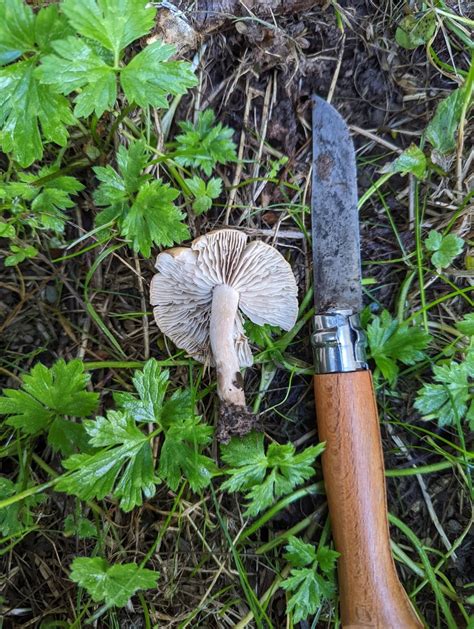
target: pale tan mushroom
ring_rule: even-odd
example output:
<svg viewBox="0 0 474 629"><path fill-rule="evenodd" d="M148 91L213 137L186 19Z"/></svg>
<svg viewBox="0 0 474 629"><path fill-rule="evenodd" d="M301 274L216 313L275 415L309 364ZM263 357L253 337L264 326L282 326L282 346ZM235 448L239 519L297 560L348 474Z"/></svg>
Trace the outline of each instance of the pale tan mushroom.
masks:
<svg viewBox="0 0 474 629"><path fill-rule="evenodd" d="M239 310L254 323L260 325L267 323L288 330L292 328L296 320L298 307L296 282L290 266L276 249L260 241L248 242L247 234L233 229L222 229L202 236L193 241L190 248L174 248L159 254L156 263L157 274L152 278L150 302L154 307L155 320L161 331L196 360L217 367L217 389L221 404L221 414L248 414L240 368L252 365L252 357Z"/></svg>

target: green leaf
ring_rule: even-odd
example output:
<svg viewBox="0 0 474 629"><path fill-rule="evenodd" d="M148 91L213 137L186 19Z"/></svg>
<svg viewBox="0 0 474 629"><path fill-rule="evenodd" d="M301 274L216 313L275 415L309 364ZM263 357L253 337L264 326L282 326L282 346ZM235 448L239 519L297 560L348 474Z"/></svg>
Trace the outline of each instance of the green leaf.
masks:
<svg viewBox="0 0 474 629"><path fill-rule="evenodd" d="M425 239L424 243L427 250L432 251L436 251L440 249L443 239L443 235L435 230L431 230L429 234L428 238Z"/></svg>
<svg viewBox="0 0 474 629"><path fill-rule="evenodd" d="M419 17L411 14L404 17L397 28L395 35L396 42L402 47L406 49L411 50L427 43L433 36L436 31L437 25L436 15L434 11L428 11Z"/></svg>
<svg viewBox="0 0 474 629"><path fill-rule="evenodd" d="M22 0L2 0L0 7L0 65L6 65L18 59L25 53L30 53L38 51L49 52L50 43L56 39L64 38L68 31L68 27L65 17L61 15L57 5L52 5L42 8L35 14L30 6Z"/></svg>
<svg viewBox="0 0 474 629"><path fill-rule="evenodd" d="M4 263L6 267L15 266L27 259L35 257L38 253L37 249L32 246L27 246L23 247L16 245L12 244L10 247L11 255L6 257Z"/></svg>
<svg viewBox="0 0 474 629"><path fill-rule="evenodd" d="M86 417L95 411L98 403L98 394L87 391L86 387L90 380L90 375L84 372L84 366L81 360L74 360L67 363L63 360L59 360L50 369L40 363L36 364L30 372L22 377L22 389L3 389L3 395L0 399L0 414L8 417L6 423L20 430L26 435L33 435L50 430L55 421L59 420L64 421L65 416L74 417ZM68 453L70 449L66 442L57 437L55 441L53 432L53 445L63 452ZM72 422L67 422L71 431L77 430Z"/></svg>
<svg viewBox="0 0 474 629"><path fill-rule="evenodd" d="M32 495L0 509L0 533L5 536L15 535L19 534L31 525L33 520L33 515L31 509L42 502L44 497L40 495ZM15 483L9 479L2 476L0 479L0 501L15 495L26 489L25 485L19 481Z"/></svg>
<svg viewBox="0 0 474 629"><path fill-rule="evenodd" d="M474 431L474 398L472 398L467 412L466 415L466 419L468 423L469 429L471 432Z"/></svg>
<svg viewBox="0 0 474 629"><path fill-rule="evenodd" d="M420 180L426 178L427 166L426 158L422 150L414 144L412 144L397 158L385 168L381 172L400 173L403 175L410 173Z"/></svg>
<svg viewBox="0 0 474 629"><path fill-rule="evenodd" d="M452 92L449 96L439 103L433 118L428 125L425 132L425 136L435 150L442 154L450 153L456 149L456 135L460 120L466 95L466 88L458 88Z"/></svg>
<svg viewBox="0 0 474 629"><path fill-rule="evenodd" d="M122 235L130 240L132 248L146 257L150 256L152 245L163 246L171 246L189 237L189 229L182 221L185 216L173 203L180 192L159 180L150 181L151 175L141 173L148 160L148 153L143 141L131 143L130 148L120 147L117 156L118 172L110 166L94 168L94 171L101 182L93 197L97 205L107 209L99 215L98 224L103 224L111 220L116 221Z"/></svg>
<svg viewBox="0 0 474 629"><path fill-rule="evenodd" d="M56 176L57 172L54 167L43 167L35 174L20 172L16 174L19 181L12 180L0 186L0 199L4 200L17 225L30 227L34 230L39 229L46 229L51 230L58 234L62 234L67 218L63 211L76 206L71 196L76 194L85 187L74 177L66 176Z"/></svg>
<svg viewBox="0 0 474 629"><path fill-rule="evenodd" d="M45 55L42 59L42 64L36 73L42 83L51 86L60 93L67 95L74 91L81 90L76 99L74 112L77 117L86 117L94 111L98 118L107 110L112 108L117 98L116 75L114 69L103 60L93 49L80 39L75 37L69 37L64 40L54 42L53 47L56 54Z"/></svg>
<svg viewBox="0 0 474 629"><path fill-rule="evenodd" d="M148 163L149 153L143 140L141 140L131 143L127 150L124 146L120 146L117 155L117 162L123 181L124 188L127 193L133 193L138 191L144 181L150 180L150 175L141 173Z"/></svg>
<svg viewBox="0 0 474 629"><path fill-rule="evenodd" d="M195 415L191 392L178 390L165 400L170 372L161 370L156 360L149 359L142 370L135 373L133 380L137 394L127 393L117 393L114 397L119 410L108 412L106 417L99 417L94 421L83 422L90 439L90 445L101 450L92 453L75 455L65 460L62 464L73 473L62 477L57 484L58 490L75 495L84 500L95 498L102 499L109 495L119 499L121 508L126 512L143 503L143 496L148 498L154 495L156 483L161 479L165 480L172 489L176 489L182 477L187 478L192 489L196 491L208 485L216 469L214 462L200 451L211 442L213 429L201 422L201 418ZM150 440L161 432L163 436L159 461L158 478L155 473ZM136 423L149 421L158 427L153 434L145 434Z"/></svg>
<svg viewBox="0 0 474 629"><path fill-rule="evenodd" d="M117 55L132 42L145 35L153 28L156 9L144 0L83 0L79 3L75 0L63 0L61 7L73 27L84 37L94 40Z"/></svg>
<svg viewBox="0 0 474 629"><path fill-rule="evenodd" d="M471 419L468 414L469 406L472 402L473 396L471 389L474 377L474 349L470 347L463 362L452 361L447 364L433 366L433 383L424 384L418 392L414 406L426 420L435 419L439 426L454 425L458 422Z"/></svg>
<svg viewBox="0 0 474 629"><path fill-rule="evenodd" d="M94 194L94 200L99 207L106 207L116 215L121 215L129 206L129 201L140 188L143 183L150 180L150 175L141 174L148 162L148 153L144 141L137 141L130 144L129 149L122 145L118 149L116 157L118 168L118 172L109 165L105 167L97 167L93 169L100 183Z"/></svg>
<svg viewBox="0 0 474 629"><path fill-rule="evenodd" d="M247 319L244 323L245 332L248 337L250 342L263 349L268 347L268 339L272 339L281 335L283 330L277 326L273 326L268 324L258 325Z"/></svg>
<svg viewBox="0 0 474 629"><path fill-rule="evenodd" d="M117 98L117 80L119 76L121 85L129 102L144 108L150 106L164 108L168 108L168 100L171 95L181 95L196 84L197 80L189 63L182 61L167 61L175 52L173 47L158 40L133 57L126 67L117 66L117 57L113 59L110 53L87 40L72 36L53 43L54 54L45 55L42 59L42 64L36 73L41 83L52 86L57 92L67 95L73 92L78 92L75 101L75 115L79 117L87 117L94 111L98 118L106 111L112 109ZM82 28L83 32L95 30L94 39L118 55L123 43L138 31L130 18L123 25L126 32L129 25L131 31L124 37L120 33L120 15L116 15L114 8L111 26L118 31L109 32L110 37L95 31L103 29L99 22L92 21L93 28ZM67 2L69 14L77 10L78 21L83 18L90 22L92 14L86 18L83 7L78 8L76 1ZM122 9L126 14L134 3L130 0L121 0L117 9L119 14ZM102 8L118 3L105 0L101 4ZM88 0L88 3L100 10L95 0Z"/></svg>
<svg viewBox="0 0 474 629"><path fill-rule="evenodd" d="M150 257L152 245L169 247L190 237L189 228L181 221L186 217L173 203L179 193L176 189L170 187L159 180L155 180L142 185L133 203L122 220L121 229L122 235L131 241L133 250L140 253L145 257Z"/></svg>
<svg viewBox="0 0 474 629"><path fill-rule="evenodd" d="M11 239L15 237L16 233L15 228L13 225L3 221L0 221L0 237L2 238L6 238Z"/></svg>
<svg viewBox="0 0 474 629"><path fill-rule="evenodd" d="M314 474L313 462L320 455L324 448L323 443L307 448L299 454L295 454L295 447L290 443L283 445L273 443L269 445L265 454L263 434L257 433L251 433L242 439L233 438L229 444L221 446L222 459L231 467L224 472L230 477L222 484L222 489L230 492L243 491L249 501L247 506L246 515L255 516L261 511L272 505L277 498L289 494L292 490Z"/></svg>
<svg viewBox="0 0 474 629"><path fill-rule="evenodd" d="M38 227L51 230L59 234L63 232L67 217L62 211L76 206L75 202L70 198L85 187L74 177L62 176L53 179L45 183L41 188L36 189L40 191L31 203L31 209L35 215Z"/></svg>
<svg viewBox="0 0 474 629"><path fill-rule="evenodd" d="M87 435L83 423L76 423L60 417L56 417L49 425L47 438L48 444L52 447L54 451L59 452L65 456L69 456L78 451L83 452L90 450Z"/></svg>
<svg viewBox="0 0 474 629"><path fill-rule="evenodd" d="M317 549L313 545L304 542L298 538L290 535L286 549L285 558L296 568L291 570L289 577L281 582L281 587L285 590L292 593L292 597L288 600L287 613L293 613L293 622L298 622L316 613L323 600L332 598L335 591L335 585L334 570L339 553L323 545ZM324 575L318 574L319 569Z"/></svg>
<svg viewBox="0 0 474 629"><path fill-rule="evenodd" d="M121 71L121 84L129 102L137 105L145 109L150 105L156 108L161 108L165 109L169 107L168 99L170 95L181 95L186 93L189 88L194 87L197 83L197 79L192 70L190 64L182 61L167 61L175 52L175 48L160 41L156 41L134 57L130 63Z"/></svg>
<svg viewBox="0 0 474 629"><path fill-rule="evenodd" d="M18 503L14 503L4 508L0 509L0 533L5 536L13 535L21 531L24 527L19 516L20 504ZM0 500L8 498L14 495L17 491L21 491L16 486L14 482L7 478L2 476L0 479Z"/></svg>
<svg viewBox="0 0 474 629"><path fill-rule="evenodd" d="M282 581L280 585L286 591L292 593L287 606L287 613L292 614L294 623L297 623L316 613L323 599L329 599L333 598L335 590L335 586L333 582L326 579L316 572L313 566L309 568L300 568L292 570L289 577Z"/></svg>
<svg viewBox="0 0 474 629"><path fill-rule="evenodd" d="M337 560L340 555L338 552L333 550L326 546L322 546L317 549L316 558L318 565L322 572L327 573L332 573L335 569Z"/></svg>
<svg viewBox="0 0 474 629"><path fill-rule="evenodd" d="M389 312L385 310L380 317L375 315L372 321L367 327L367 335L370 352L370 357L374 359L375 363L389 383L393 384L399 372L398 362L407 365L412 365L425 359L426 355L424 351L428 345L431 337L419 326L409 326L391 318Z"/></svg>
<svg viewBox="0 0 474 629"><path fill-rule="evenodd" d="M70 579L86 590L93 600L98 603L104 603L108 606L124 607L132 596L138 591L156 588L159 573L140 567L134 563L109 565L106 560L98 557L77 557L72 561Z"/></svg>
<svg viewBox="0 0 474 629"><path fill-rule="evenodd" d="M219 178L211 178L207 183L198 176L195 176L190 179L185 179L184 181L190 191L195 198L192 207L196 214L199 215L208 210L212 205L212 200L218 197L222 190L222 180Z"/></svg>
<svg viewBox="0 0 474 629"><path fill-rule="evenodd" d="M133 381L138 397L132 394L120 393L114 396L116 403L137 421L152 422L161 427L164 433L164 439L160 454L158 474L165 481L171 489L176 490L183 475L188 480L191 488L197 491L209 485L212 475L218 470L213 460L201 453L202 449L210 443L214 429L201 422L201 417L194 415L194 404L190 390L178 390L165 400L166 391L169 383L169 371L161 369L157 361L150 359L145 365L142 371L136 371Z"/></svg>
<svg viewBox="0 0 474 629"><path fill-rule="evenodd" d="M76 537L79 539L92 539L97 538L97 528L93 522L82 516L77 517L71 513L64 519L64 535L67 537Z"/></svg>
<svg viewBox="0 0 474 629"><path fill-rule="evenodd" d="M316 561L316 551L313 545L305 542L298 538L293 536L289 536L286 548L285 559L291 563L294 567L303 567L313 563Z"/></svg>
<svg viewBox="0 0 474 629"><path fill-rule="evenodd" d="M474 336L474 313L468 313L463 319L455 324L456 328L463 334L466 336Z"/></svg>
<svg viewBox="0 0 474 629"><path fill-rule="evenodd" d="M28 166L43 155L43 143L40 131L40 127L44 139L65 147L68 136L66 125L74 123L67 100L59 94L52 92L49 87L40 84L34 75L36 60L32 58L0 69L0 89L2 93L2 98L0 102L0 126L3 130L0 135L0 139L2 150L7 153L11 153L14 160L24 167Z"/></svg>
<svg viewBox="0 0 474 629"><path fill-rule="evenodd" d="M179 126L184 133L176 136L177 149L176 154L176 161L185 166L200 167L209 177L217 163L224 164L237 161L236 146L232 139L234 131L230 127L225 127L220 123L215 124L215 113L209 109L199 113L198 119L195 125L189 122L180 122Z"/></svg>
<svg viewBox="0 0 474 629"><path fill-rule="evenodd" d="M94 420L84 422L85 428L90 437L90 446L103 449L93 453L73 455L63 461L63 466L73 473L62 477L57 484L57 490L77 496L83 500L103 499L109 494L119 499L120 507L127 512L142 504L144 495L147 499L154 495L156 481L149 435L145 435L136 425L135 421L123 412L110 410L105 417L98 417Z"/></svg>
<svg viewBox="0 0 474 629"><path fill-rule="evenodd" d="M36 13L35 28L35 38L36 44L42 54L53 53L52 44L55 40L68 38L73 32L64 14L60 12L58 4L52 4L41 9Z"/></svg>
<svg viewBox="0 0 474 629"><path fill-rule="evenodd" d="M212 199L217 198L221 194L222 188L222 179L214 177L209 180L206 185L206 194Z"/></svg>
<svg viewBox="0 0 474 629"><path fill-rule="evenodd" d="M263 436L259 433L253 432L241 439L235 438L231 440L229 444L221 446L221 452L222 460L231 467L227 471L229 478L223 483L222 488L227 491L232 492L251 489L253 486L261 484L265 477L267 465L267 459L265 453L263 441Z"/></svg>
<svg viewBox="0 0 474 629"><path fill-rule="evenodd" d="M165 439L160 453L159 468L158 472L160 477L167 482L171 489L176 490L183 475L189 482L192 491L198 491L209 485L213 474L218 470L214 461L201 453L203 447L210 444L213 432L212 427L202 423L200 417L194 415L190 391L176 391L163 408L162 420L165 434Z"/></svg>
<svg viewBox="0 0 474 629"><path fill-rule="evenodd" d="M0 102L0 128L4 128L0 135L0 144L4 152L11 152L13 158L22 166L28 166L43 155L43 142L41 132L45 140L64 146L67 140L67 132L66 125L74 123L67 100L37 82L34 73L39 57L34 53L47 51L52 40L60 34L63 38L67 32L64 21L56 6L45 7L34 14L31 8L21 0L4 0L0 5L0 65L12 64L0 69L0 88L2 92L2 98ZM20 60L24 53L29 53L28 58Z"/></svg>
<svg viewBox="0 0 474 629"><path fill-rule="evenodd" d="M161 368L156 360L148 360L141 371L136 371L133 378L133 383L138 394L138 398L134 395L130 393L118 393L114 395L114 399L121 410L125 411L133 417L136 422L149 422L161 424L165 396L169 381L169 371ZM186 399L186 410L188 410L187 401Z"/></svg>
<svg viewBox="0 0 474 629"><path fill-rule="evenodd" d="M12 62L19 58L23 53L33 50L35 42L34 37L34 17L32 9L22 0L3 0L0 6L0 65L4 65Z"/></svg>
<svg viewBox="0 0 474 629"><path fill-rule="evenodd" d="M464 240L453 233L445 236L434 230L431 230L424 243L427 250L434 252L431 258L432 264L438 269L442 269L450 266L456 257L461 254L464 247Z"/></svg>

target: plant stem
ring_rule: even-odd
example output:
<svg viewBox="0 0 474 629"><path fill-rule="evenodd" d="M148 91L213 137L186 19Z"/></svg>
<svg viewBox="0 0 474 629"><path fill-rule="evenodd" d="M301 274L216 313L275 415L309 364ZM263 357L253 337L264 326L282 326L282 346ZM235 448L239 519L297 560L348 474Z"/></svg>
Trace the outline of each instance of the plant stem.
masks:
<svg viewBox="0 0 474 629"><path fill-rule="evenodd" d="M419 193L417 184L415 181L415 235L416 245L417 265L419 285L420 297L422 307L421 310L421 314L424 328L428 333L428 322L426 306L423 265L423 255L422 232L422 221L421 210L419 202Z"/></svg>

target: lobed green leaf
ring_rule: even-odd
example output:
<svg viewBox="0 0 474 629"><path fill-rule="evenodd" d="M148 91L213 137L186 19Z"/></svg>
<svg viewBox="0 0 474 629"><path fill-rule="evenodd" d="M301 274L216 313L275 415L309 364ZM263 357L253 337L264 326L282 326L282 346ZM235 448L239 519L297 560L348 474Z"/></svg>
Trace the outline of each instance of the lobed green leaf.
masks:
<svg viewBox="0 0 474 629"><path fill-rule="evenodd" d="M176 137L177 148L176 153L176 161L185 166L190 166L201 168L206 175L210 176L214 167L217 163L224 164L237 161L236 146L232 139L234 131L230 128L216 122L215 113L209 109L199 113L196 125L186 121L178 123L183 132Z"/></svg>
<svg viewBox="0 0 474 629"><path fill-rule="evenodd" d="M165 109L169 106L168 100L170 95L182 95L197 84L197 79L189 64L181 61L167 61L176 52L174 47L157 40L134 57L126 67L121 70L121 84L128 101L145 109L149 106Z"/></svg>
<svg viewBox="0 0 474 629"><path fill-rule="evenodd" d="M86 589L94 602L102 602L109 606L124 607L137 591L156 588L159 573L140 567L134 563L110 565L105 559L98 557L76 557L72 563L70 578L80 586Z"/></svg>
<svg viewBox="0 0 474 629"><path fill-rule="evenodd" d="M415 402L415 407L425 419L435 419L441 427L449 425L454 425L467 419L471 428L474 428L473 403L472 387L474 376L474 349L470 347L463 362L452 361L446 364L433 366L433 383L426 383L418 392Z"/></svg>
<svg viewBox="0 0 474 629"><path fill-rule="evenodd" d="M285 559L291 563L294 567L302 567L314 563L316 560L316 550L313 545L302 541L301 539L291 535L288 539L288 543L285 548Z"/></svg>
<svg viewBox="0 0 474 629"><path fill-rule="evenodd" d="M35 45L34 28L34 15L31 7L22 0L3 0L0 6L0 65L4 65L12 62L21 57L25 52L33 50Z"/></svg>
<svg viewBox="0 0 474 629"><path fill-rule="evenodd" d="M11 153L13 158L24 168L43 156L43 143L41 133L46 141L51 141L64 147L68 139L67 125L74 123L68 102L62 95L53 92L46 86L39 83L35 74L36 60L32 58L0 69L0 89L2 93L2 98L0 102L0 126L3 130L0 136L1 147L4 152Z"/></svg>
<svg viewBox="0 0 474 629"><path fill-rule="evenodd" d="M432 264L438 269L443 269L451 265L455 258L460 255L464 247L464 240L455 234L451 234L443 235L432 229L424 242L425 246L428 251L434 252L431 258Z"/></svg>
<svg viewBox="0 0 474 629"><path fill-rule="evenodd" d="M386 309L381 316L374 316L372 321L367 327L367 335L370 352L370 357L374 359L375 363L389 383L394 383L399 371L398 363L412 365L426 358L425 350L429 343L431 337L419 326L408 326L393 319Z"/></svg>
<svg viewBox="0 0 474 629"><path fill-rule="evenodd" d="M246 514L253 516L272 505L276 499L291 492L297 486L309 478L314 474L313 462L324 450L324 443L307 448L299 454L295 454L295 447L290 443L284 445L273 443L268 446L266 454L264 448L264 438L262 434L253 432L241 439L233 438L229 444L221 446L222 459L231 467L224 472L230 477L221 485L222 489L230 492L243 491L248 499Z"/></svg>
<svg viewBox="0 0 474 629"><path fill-rule="evenodd" d="M34 435L44 431L52 431L50 444L56 449L66 454L70 453L75 445L73 435L78 436L83 428L68 421L64 426L65 417L87 417L96 410L99 395L85 390L91 376L84 372L84 366L81 360L74 360L67 363L63 360L59 360L50 369L40 363L36 364L29 373L23 376L21 389L4 389L0 402L0 414L7 416L6 423L20 430L26 435Z"/></svg>
<svg viewBox="0 0 474 629"><path fill-rule="evenodd" d="M71 24L83 37L94 40L117 55L132 42L145 35L153 28L156 9L145 0L83 0L79 3L75 0L62 0L61 8Z"/></svg>
<svg viewBox="0 0 474 629"><path fill-rule="evenodd" d="M119 499L120 507L126 512L142 504L144 495L147 499L154 495L156 481L149 435L145 435L136 425L134 420L122 412L110 410L105 417L98 417L93 421L85 422L85 428L90 437L90 444L97 448L105 448L90 454L76 454L63 461L63 466L73 473L61 477L57 484L57 489L76 496L84 500L103 499L110 494Z"/></svg>

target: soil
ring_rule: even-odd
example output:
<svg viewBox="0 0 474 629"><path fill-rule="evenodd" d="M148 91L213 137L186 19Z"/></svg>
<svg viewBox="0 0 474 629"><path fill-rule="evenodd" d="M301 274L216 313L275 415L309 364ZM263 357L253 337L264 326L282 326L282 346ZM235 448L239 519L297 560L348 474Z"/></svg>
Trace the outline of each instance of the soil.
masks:
<svg viewBox="0 0 474 629"><path fill-rule="evenodd" d="M229 442L233 436L237 436L241 437L255 430L262 431L262 426L257 416L248 409L230 404L221 403L219 409L219 418L216 430L216 438L218 442L225 444Z"/></svg>
<svg viewBox="0 0 474 629"><path fill-rule="evenodd" d="M242 139L244 167L240 175L236 166L221 169L221 175L234 192L229 222L273 243L275 225L285 234L276 242L295 270L302 300L311 282L310 254L301 235L302 222L309 228L310 98L313 92L330 99L351 126L358 157L359 195L363 194L380 175L380 168L396 156L391 146L401 150L418 141L439 100L457 85L429 64L423 47L410 52L397 46L394 37L396 24L403 15L402 4L366 1L340 2L344 31L337 24L333 4L305 2L302 11L288 11L282 2L268 3L255 15L257 4L227 2L226 11L212 10L213 1L177 4L195 31L178 54L191 60L198 40L200 89L180 102L175 119L192 119L197 110L212 107L220 121L234 128L237 145ZM48 248L46 239L38 257L16 269L0 267L0 385L17 387L19 376L39 360L50 366L57 358L82 358L88 361L142 361L151 355L163 359L172 353L154 325L148 305L148 283L153 273L153 260L141 260L125 247L94 268L100 250L93 249L58 263L65 250ZM225 610L240 593L238 578L210 496L204 496L202 505L180 520L174 517L162 540L156 566L162 575L163 591L152 602L158 627L180 627L211 585L218 596L186 626L209 628L231 627L238 618ZM51 618L70 621L75 589L66 576L71 559L79 553L88 554L89 542L50 535L76 507L73 499L51 492L42 508L42 531L28 535L3 557L3 571L8 575L2 594L11 609L27 610L5 619L3 627L34 627ZM379 196L373 195L360 213L364 275L376 282L366 290L366 303L375 312L395 307L407 268L398 262L401 250ZM293 376L283 368L278 369L261 405L259 420L268 436L282 442L289 439L300 445L315 441L314 406L310 375ZM440 459L425 445L425 435L402 425L423 426L411 405L419 385L409 374L399 377L397 398L381 387L379 398L387 469L429 464ZM174 496L164 488L138 512L123 514L112 503L106 517L120 526L120 545L141 560L173 506ZM445 552L421 488L414 476L388 479L389 509L412 529L422 541ZM449 469L423 477L431 504L449 539L455 539L469 524L469 502L454 472ZM255 547L310 516L317 540L326 516L324 496L316 495L290 505L264 528ZM410 193L406 178L394 177L382 191L403 245L412 252L416 235L410 215ZM421 195L427 206L426 227L444 227L452 215L453 181L446 177L436 190L426 187ZM469 533L456 551L457 560L445 563L444 576L458 592L473 579L473 536ZM66 229L71 242L93 227L92 174L84 172L85 189ZM249 548L240 553L253 589L260 596L273 581L275 568ZM93 370L93 389L128 387L129 374L117 368ZM233 539L243 524L239 499L225 495L218 506ZM193 219L193 237L225 225L225 199L207 215ZM291 356L306 367L312 365L309 324L291 344ZM445 627L427 587L416 596L430 627ZM448 51L441 32L434 44L441 60L467 67L462 49ZM276 628L284 626L285 599L282 593L276 595L268 612ZM141 627L143 618L130 607L117 613L117 627ZM247 370L245 385L247 399L253 399L260 387L260 371L258 367ZM288 157L275 183L258 181L276 160ZM207 421L218 422L216 397L210 394L201 403ZM35 447L53 469L60 469L57 458L40 439ZM91 315L91 305L121 346L122 356ZM436 280L428 288L427 300L438 298L452 289ZM452 313L461 316L469 308L459 296L448 303ZM406 567L400 574L405 587L411 592L417 581ZM34 481L39 484L50 480L44 469L32 463ZM174 380L187 385L188 367L173 368ZM429 429L457 443L456 431L439 429L433 424ZM415 284L406 298L413 305L420 305ZM410 452L410 459L395 445L394 435L401 439ZM396 528L392 537L405 550L407 542ZM466 625L455 604L451 608L459 627ZM463 236L467 225L460 215L455 228ZM1 462L4 475L13 472L8 458ZM216 561L225 567L214 583ZM468 286L468 278L456 277L456 286ZM196 531L207 531L206 544L198 537ZM212 375L205 374L203 387L212 383ZM236 606L243 618L247 610L242 603ZM85 287L90 281L89 297L85 298ZM330 621L316 626L336 626ZM110 395L101 400L106 408ZM188 506L196 500L188 494ZM238 187L248 179L256 182ZM222 440L231 434L226 428Z"/></svg>

